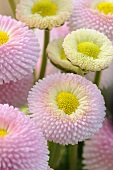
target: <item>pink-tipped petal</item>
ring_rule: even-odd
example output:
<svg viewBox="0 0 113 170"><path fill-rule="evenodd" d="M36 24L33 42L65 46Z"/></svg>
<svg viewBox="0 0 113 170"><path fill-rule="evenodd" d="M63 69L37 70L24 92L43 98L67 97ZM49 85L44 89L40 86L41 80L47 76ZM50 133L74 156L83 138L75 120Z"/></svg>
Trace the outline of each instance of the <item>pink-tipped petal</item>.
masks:
<svg viewBox="0 0 113 170"><path fill-rule="evenodd" d="M94 29L105 34L111 40L113 40L113 14L111 14L105 15L104 13L97 11L99 10L95 8L97 4L98 4L103 1L99 0L74 0L74 8L72 16L70 17L69 24L70 30L76 30L80 28L85 28ZM107 2L109 2L109 0L104 1Z"/></svg>
<svg viewBox="0 0 113 170"><path fill-rule="evenodd" d="M48 155L47 143L40 129L36 127L35 123L27 116L20 112L17 108L13 108L11 105L10 107L7 105L1 105L0 103L0 170L47 170L48 166L48 162L47 162L49 158ZM7 132L3 134L3 131Z"/></svg>
<svg viewBox="0 0 113 170"><path fill-rule="evenodd" d="M16 82L11 81L10 83L5 83L1 85L0 86L0 103L2 104L6 104L6 103L10 105L12 105L16 107L21 107L27 103L27 99L29 90L32 88L33 84L33 76L31 73L29 74L24 78L20 80L19 80Z"/></svg>
<svg viewBox="0 0 113 170"><path fill-rule="evenodd" d="M29 111L34 114L31 115L31 116L37 124L42 130L47 140L54 141L54 142L66 145L69 144L76 144L79 142L77 141L82 141L90 137L101 128L103 120L104 120L105 112L104 100L99 90L96 85L92 84L92 83L81 76L67 73L68 74L63 74L59 73L52 75L48 76L42 80L39 80L29 93L28 97L28 101ZM57 98L60 93L62 97L62 93L71 96L73 100L66 98L61 98L60 102L64 101L64 107L67 111L65 113L65 110L60 108L59 104ZM69 100L70 104L66 107L65 102ZM72 107L75 109L71 111L71 113L68 113ZM61 108L62 106L63 103L61 103ZM78 106L75 108L76 104Z"/></svg>
<svg viewBox="0 0 113 170"><path fill-rule="evenodd" d="M83 158L84 158L83 162L85 166L84 167L85 170L112 170L113 168L113 135L113 124L109 121L111 120L106 119L104 122L102 127L90 140L86 141L85 142L84 150L83 154Z"/></svg>
<svg viewBox="0 0 113 170"><path fill-rule="evenodd" d="M35 35L32 30L30 30L22 23L15 20L10 17L2 16L0 14L0 29L2 32L6 32L9 37L8 41L2 45L0 47L0 84L3 84L3 82L8 83L11 81L17 82L16 81L21 79L30 73L32 73L34 68L35 68L38 58L39 49L38 42Z"/></svg>

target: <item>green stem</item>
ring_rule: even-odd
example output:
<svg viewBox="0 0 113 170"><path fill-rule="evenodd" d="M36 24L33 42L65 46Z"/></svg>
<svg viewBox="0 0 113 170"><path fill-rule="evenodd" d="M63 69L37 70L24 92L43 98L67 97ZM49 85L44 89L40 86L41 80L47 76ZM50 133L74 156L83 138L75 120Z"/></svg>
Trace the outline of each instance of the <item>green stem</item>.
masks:
<svg viewBox="0 0 113 170"><path fill-rule="evenodd" d="M69 170L77 170L77 157L78 153L77 155L78 151L77 153L78 149L78 145L77 144L75 145L69 145Z"/></svg>
<svg viewBox="0 0 113 170"><path fill-rule="evenodd" d="M44 37L44 45L43 52L42 61L40 73L39 79L42 79L44 77L46 69L47 59L46 49L49 42L50 35L50 31L46 29L45 28Z"/></svg>
<svg viewBox="0 0 113 170"><path fill-rule="evenodd" d="M15 15L16 5L14 0L8 0L10 6L14 17L15 19Z"/></svg>
<svg viewBox="0 0 113 170"><path fill-rule="evenodd" d="M34 82L34 86L37 81L36 72L35 68L33 72Z"/></svg>
<svg viewBox="0 0 113 170"><path fill-rule="evenodd" d="M50 167L54 169L55 168L58 166L59 161L61 153L62 145L54 143L51 143L50 150Z"/></svg>
<svg viewBox="0 0 113 170"><path fill-rule="evenodd" d="M101 78L101 74L102 72L101 71L97 71L95 75L94 84L96 84L98 87L99 88Z"/></svg>

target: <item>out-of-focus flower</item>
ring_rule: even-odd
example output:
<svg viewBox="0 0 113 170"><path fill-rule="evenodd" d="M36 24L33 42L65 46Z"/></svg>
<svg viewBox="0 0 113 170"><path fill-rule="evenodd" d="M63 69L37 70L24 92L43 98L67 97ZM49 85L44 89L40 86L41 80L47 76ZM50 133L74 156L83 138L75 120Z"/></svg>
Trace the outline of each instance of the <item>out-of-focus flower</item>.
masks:
<svg viewBox="0 0 113 170"><path fill-rule="evenodd" d="M10 108L8 105L1 105L0 103L0 169L3 170L37 170L35 169L43 170L47 170L48 164L48 153L47 144L40 129L36 127L35 123L27 116L22 113L16 108L15 109L11 106Z"/></svg>
<svg viewBox="0 0 113 170"><path fill-rule="evenodd" d="M107 67L104 71L103 69L101 75L100 87L101 89L106 88L107 88L113 84L113 61L112 61L108 68ZM86 78L91 81L93 82L95 77L95 73L93 72L89 72L89 73L85 75L85 79Z"/></svg>
<svg viewBox="0 0 113 170"><path fill-rule="evenodd" d="M33 72L33 68L35 68L37 60L38 60L38 55L39 51L38 42L36 38L34 33L30 30L22 23L15 20L10 17L2 16L0 15L0 59L0 84L3 84L3 82L8 83L11 81L17 82L16 81L21 79L31 72Z"/></svg>
<svg viewBox="0 0 113 170"><path fill-rule="evenodd" d="M106 119L102 127L99 132L96 133L90 140L86 141L85 142L84 150L83 155L83 159L84 157L83 163L85 164L84 169L87 170L112 170L113 168L113 135L113 124L111 124L110 120Z"/></svg>
<svg viewBox="0 0 113 170"><path fill-rule="evenodd" d="M62 46L63 46L65 54L67 58L73 65L78 66L82 69L86 71L99 71L108 67L111 62L113 58L113 47L111 42L104 34L92 29L79 29L75 31L74 31L70 34L65 37L67 38L65 38Z"/></svg>
<svg viewBox="0 0 113 170"><path fill-rule="evenodd" d="M0 103L2 104L9 103L7 104L12 105L16 107L20 107L24 105L25 103L26 105L28 93L31 88L33 85L33 76L32 74L28 74L26 77L20 80L19 80L16 82L11 81L10 83L5 83L1 85L0 86Z"/></svg>
<svg viewBox="0 0 113 170"><path fill-rule="evenodd" d="M69 18L72 12L72 0L52 0L21 0L19 5L17 5L16 14L16 18L21 21L23 22L30 27L42 29L51 29L55 27L60 26Z"/></svg>
<svg viewBox="0 0 113 170"><path fill-rule="evenodd" d="M91 82L87 80L81 76L67 73L68 74L64 74L60 73L48 76L42 80L39 80L29 93L28 97L28 101L29 111L34 114L31 115L43 132L45 137L50 141L53 141L57 143L64 144L74 144L79 142L77 141L82 141L92 136L96 132L97 132L102 125L104 118L105 114L105 110L104 101L99 89Z"/></svg>
<svg viewBox="0 0 113 170"><path fill-rule="evenodd" d="M84 75L84 73L79 67L75 66L68 60L67 59L64 51L62 46L64 39L65 38L60 38L58 39L53 40L55 41L50 42L47 48L47 53L48 57L50 60L54 65L62 70L67 71L65 72L70 72L77 73L81 75Z"/></svg>
<svg viewBox="0 0 113 170"><path fill-rule="evenodd" d="M113 5L113 1L111 0L74 0L74 8L72 16L70 17L69 24L70 30L75 30L81 28L88 28L97 30L105 34L111 40L113 40Z"/></svg>

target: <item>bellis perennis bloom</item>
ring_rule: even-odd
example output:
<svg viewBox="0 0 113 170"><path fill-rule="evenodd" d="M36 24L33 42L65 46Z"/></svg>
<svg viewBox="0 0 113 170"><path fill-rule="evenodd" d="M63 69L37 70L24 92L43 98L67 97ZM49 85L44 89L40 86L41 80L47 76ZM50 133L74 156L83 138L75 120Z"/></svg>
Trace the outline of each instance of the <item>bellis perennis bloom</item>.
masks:
<svg viewBox="0 0 113 170"><path fill-rule="evenodd" d="M24 105L25 103L26 105L29 90L30 90L33 85L33 76L32 74L28 74L26 77L20 80L19 80L16 82L11 81L10 83L5 83L1 85L0 86L0 103L2 104L9 103L7 104L12 105L16 107L20 107Z"/></svg>
<svg viewBox="0 0 113 170"><path fill-rule="evenodd" d="M70 17L72 10L72 0L36 0L21 0L19 5L17 5L16 14L17 19L25 23L30 27L33 27L41 29L51 29L55 27L60 26Z"/></svg>
<svg viewBox="0 0 113 170"><path fill-rule="evenodd" d="M67 60L64 50L62 46L64 39L65 38L58 38L60 39L56 39L49 43L48 48L47 46L47 51L48 57L53 64L57 67L66 72L79 73L77 74L84 75L84 73L79 67L75 66L68 60Z"/></svg>
<svg viewBox="0 0 113 170"><path fill-rule="evenodd" d="M83 163L85 164L84 169L87 170L113 170L113 137L113 124L109 121L111 120L106 119L100 131L94 135L91 139L85 142L84 151L83 155L84 159Z"/></svg>
<svg viewBox="0 0 113 170"><path fill-rule="evenodd" d="M48 166L48 153L47 144L40 129L36 127L35 123L27 116L22 113L17 109L12 107L13 106L9 107L8 105L1 105L0 103L0 169L3 170L47 170Z"/></svg>
<svg viewBox="0 0 113 170"><path fill-rule="evenodd" d="M79 142L77 141L82 141L92 136L96 132L97 132L102 125L104 118L105 114L105 110L104 101L99 89L98 89L96 85L92 84L92 83L81 76L67 73L68 74L64 74L60 73L48 76L42 80L39 80L36 84L32 89L33 90L29 93L28 100L29 110L32 114L33 119L42 130L46 139L62 144L75 144Z"/></svg>
<svg viewBox="0 0 113 170"><path fill-rule="evenodd" d="M2 16L0 14L0 84L3 84L3 82L8 83L11 81L17 82L16 81L21 79L27 75L29 73L33 72L33 68L35 68L36 63L38 59L38 55L39 51L38 43L34 33L26 27L25 26L24 24L15 20L10 17Z"/></svg>
<svg viewBox="0 0 113 170"><path fill-rule="evenodd" d="M75 31L74 31L70 34L68 34L64 40L63 45L64 51L67 58L74 66L78 66L82 69L86 71L99 71L108 67L111 62L113 58L113 47L111 42L104 34L99 32L95 30L89 29L79 29Z"/></svg>
<svg viewBox="0 0 113 170"><path fill-rule="evenodd" d="M113 40L113 5L113 0L74 0L74 8L72 16L70 17L69 24L70 30L75 30L81 28L88 28L97 30L104 33L106 35L107 35L110 40Z"/></svg>

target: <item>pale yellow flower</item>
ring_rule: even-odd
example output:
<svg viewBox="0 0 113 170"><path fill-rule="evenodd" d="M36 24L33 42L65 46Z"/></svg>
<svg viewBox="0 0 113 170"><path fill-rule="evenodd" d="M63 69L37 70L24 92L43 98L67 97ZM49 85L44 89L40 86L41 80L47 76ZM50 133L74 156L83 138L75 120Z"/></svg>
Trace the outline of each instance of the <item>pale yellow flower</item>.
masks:
<svg viewBox="0 0 113 170"><path fill-rule="evenodd" d="M17 19L23 22L30 27L33 27L41 29L51 29L55 27L60 26L69 18L72 12L72 0L36 0L21 0L19 5L17 5L16 14Z"/></svg>
<svg viewBox="0 0 113 170"><path fill-rule="evenodd" d="M113 58L113 47L111 42L104 34L92 29L79 29L77 30L72 32L71 34L67 35L65 39L64 40L63 45L62 45L67 58L73 65L78 66L82 69L86 71L99 71L108 67L110 64Z"/></svg>

